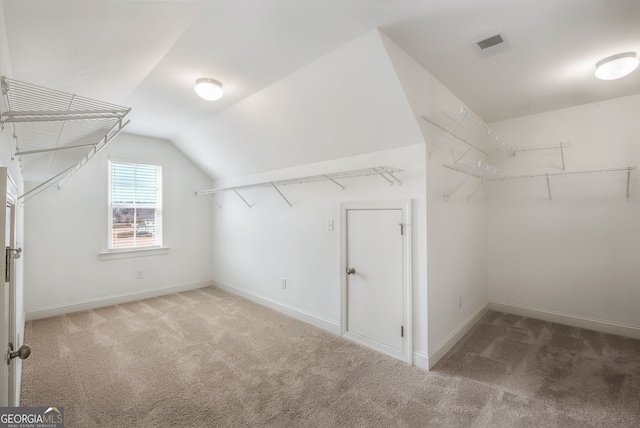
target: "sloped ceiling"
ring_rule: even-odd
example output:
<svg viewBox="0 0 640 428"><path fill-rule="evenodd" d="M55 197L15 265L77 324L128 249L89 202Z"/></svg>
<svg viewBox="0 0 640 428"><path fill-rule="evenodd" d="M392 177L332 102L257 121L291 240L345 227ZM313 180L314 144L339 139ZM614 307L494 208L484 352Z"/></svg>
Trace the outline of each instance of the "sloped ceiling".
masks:
<svg viewBox="0 0 640 428"><path fill-rule="evenodd" d="M295 71L283 79L214 116L201 126L185 132L181 138L192 141L203 141L196 152L186 154L194 158L202 157L225 177L230 177L312 163L421 143L423 138L400 82L378 31L372 30L315 61Z"/></svg>
<svg viewBox="0 0 640 428"><path fill-rule="evenodd" d="M250 173L300 161L287 153L299 141L282 141L277 150L263 150L261 138L214 140L223 125L224 112L295 72L377 27L488 122L639 93L640 72L615 82L601 82L593 77L594 65L601 58L623 51L640 51L640 3L636 0L449 0L445 1L343 0L215 0L209 1L3 0L4 28L7 37L11 70L2 70L12 78L133 108L128 132L170 139L213 178ZM197 99L192 86L198 77L212 77L224 83L224 99L213 103ZM500 31L505 31L513 48L490 55L480 53L472 41ZM226 157L226 153L239 151L261 155L259 163L251 156ZM369 150L365 144L355 148L344 144L344 155L354 150Z"/></svg>

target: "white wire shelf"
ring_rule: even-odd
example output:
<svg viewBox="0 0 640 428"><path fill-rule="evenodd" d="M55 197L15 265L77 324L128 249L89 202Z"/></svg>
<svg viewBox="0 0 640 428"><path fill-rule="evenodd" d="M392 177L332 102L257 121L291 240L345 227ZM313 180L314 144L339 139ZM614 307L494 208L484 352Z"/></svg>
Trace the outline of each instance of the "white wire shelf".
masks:
<svg viewBox="0 0 640 428"><path fill-rule="evenodd" d="M569 147L569 143L565 142L517 147L513 147L501 139L489 126L463 106L456 111L442 111L435 115L429 116L422 116L422 119L440 131L441 135L437 142L427 149L430 156L441 147L446 140L453 140L466 146L467 150L457 158L454 156L453 162L457 163L472 150L479 153L484 160L497 153L506 153L514 157L519 152L555 149L559 150L562 158L562 169L565 170L564 153L564 148Z"/></svg>
<svg viewBox="0 0 640 428"><path fill-rule="evenodd" d="M359 177L374 176L383 178L390 185L403 183L394 175L398 172L401 172L401 169L385 166L362 169L309 176L273 181L262 182L245 185L218 188L195 191L194 196L217 194L232 191L250 208L252 207L241 194L239 191L258 188L264 188L273 187L284 201L292 208L292 205L279 188L286 185L312 183L313 182L329 181L343 189L346 187L337 180Z"/></svg>
<svg viewBox="0 0 640 428"><path fill-rule="evenodd" d="M443 166L447 168L465 174L460 181L458 181L444 196L446 202L463 184L473 177L477 178L481 180L481 186L469 195L468 194L467 200L475 194L486 182L512 180L542 178L546 179L549 200L551 201L552 199L550 178L575 176L623 173L627 173L626 188L626 198L630 199L630 183L631 173L639 171L640 165L607 168L561 171L515 175L509 175L479 160L477 163L472 165L464 164L444 164Z"/></svg>
<svg viewBox="0 0 640 428"><path fill-rule="evenodd" d="M431 147L427 147L430 155L437 151L446 140L452 138L479 152L486 157L499 150L515 153L515 149L505 142L497 135L481 120L474 115L462 105L457 112L447 112L443 111L436 115L428 116L422 116L422 119L439 129L445 134Z"/></svg>
<svg viewBox="0 0 640 428"><path fill-rule="evenodd" d="M456 164L445 164L442 166L464 174L463 178L444 195L445 201L447 201L463 184L473 177L480 179L483 183L488 180L502 180L507 179L510 177L503 172L479 160L476 164L471 165L458 163ZM469 197L473 195L474 191Z"/></svg>
<svg viewBox="0 0 640 428"><path fill-rule="evenodd" d="M3 77L1 81L2 91L8 110L1 113L1 123L3 131L7 124L11 125L15 144L14 156L19 157L25 181L42 182L38 186L22 195L18 199L27 200L57 183L59 187L117 136L129 122L123 121L130 108L95 100Z"/></svg>

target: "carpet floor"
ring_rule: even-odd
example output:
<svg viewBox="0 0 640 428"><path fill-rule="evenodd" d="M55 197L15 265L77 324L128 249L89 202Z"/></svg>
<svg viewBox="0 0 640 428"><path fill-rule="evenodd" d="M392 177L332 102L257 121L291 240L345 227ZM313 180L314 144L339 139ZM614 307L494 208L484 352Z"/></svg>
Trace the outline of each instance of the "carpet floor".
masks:
<svg viewBox="0 0 640 428"><path fill-rule="evenodd" d="M22 406L64 406L66 427L506 427L640 427L640 341L491 311L428 373L241 298L211 287L192 291L28 322L24 337L34 351L23 367Z"/></svg>

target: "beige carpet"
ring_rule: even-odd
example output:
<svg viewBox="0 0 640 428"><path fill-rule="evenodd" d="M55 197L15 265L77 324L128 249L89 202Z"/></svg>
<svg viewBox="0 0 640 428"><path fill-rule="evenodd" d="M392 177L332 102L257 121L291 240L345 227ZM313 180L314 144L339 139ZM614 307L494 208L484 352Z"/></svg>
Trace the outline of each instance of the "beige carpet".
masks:
<svg viewBox="0 0 640 428"><path fill-rule="evenodd" d="M34 353L25 361L22 388L22 405L64 406L66 427L566 427L640 427L640 341L631 340L490 311L432 372L422 371L240 298L212 288L204 289L29 322L26 328L26 339Z"/></svg>

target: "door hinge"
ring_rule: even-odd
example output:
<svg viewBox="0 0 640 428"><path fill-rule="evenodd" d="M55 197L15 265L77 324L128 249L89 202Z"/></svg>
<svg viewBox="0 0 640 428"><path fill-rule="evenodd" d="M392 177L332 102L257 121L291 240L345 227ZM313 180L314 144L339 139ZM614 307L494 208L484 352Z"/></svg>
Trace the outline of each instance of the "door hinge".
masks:
<svg viewBox="0 0 640 428"><path fill-rule="evenodd" d="M403 223L399 223L400 227L400 235L404 235L404 227Z"/></svg>
<svg viewBox="0 0 640 428"><path fill-rule="evenodd" d="M11 278L11 263L12 259L16 259L20 258L22 250L21 248L14 249L8 246L7 245L5 253L5 282L9 282Z"/></svg>
<svg viewBox="0 0 640 428"><path fill-rule="evenodd" d="M405 327L401 326L401 337L404 337L404 328Z"/></svg>

